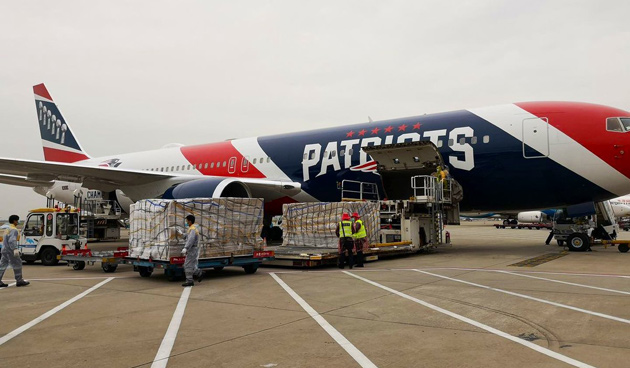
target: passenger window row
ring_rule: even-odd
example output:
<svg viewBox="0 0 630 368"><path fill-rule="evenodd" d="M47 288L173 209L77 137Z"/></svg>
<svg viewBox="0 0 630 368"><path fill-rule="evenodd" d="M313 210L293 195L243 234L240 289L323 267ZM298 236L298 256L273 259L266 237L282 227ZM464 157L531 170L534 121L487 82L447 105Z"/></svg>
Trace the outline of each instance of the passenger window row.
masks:
<svg viewBox="0 0 630 368"><path fill-rule="evenodd" d="M216 162L195 164L160 167L156 168L142 169L143 171L166 172L175 172L195 170L219 168L227 166L227 160L222 162ZM252 163L255 164L258 162L261 164L265 163L271 163L271 157L261 157L260 159L254 158Z"/></svg>

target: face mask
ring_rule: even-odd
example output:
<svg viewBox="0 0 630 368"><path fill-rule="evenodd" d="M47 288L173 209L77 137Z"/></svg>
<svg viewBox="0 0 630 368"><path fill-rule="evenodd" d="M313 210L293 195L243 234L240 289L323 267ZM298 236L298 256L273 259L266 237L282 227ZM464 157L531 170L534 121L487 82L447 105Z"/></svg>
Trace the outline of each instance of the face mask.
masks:
<svg viewBox="0 0 630 368"><path fill-rule="evenodd" d="M189 227L189 225L187 221L185 224L185 227Z"/></svg>

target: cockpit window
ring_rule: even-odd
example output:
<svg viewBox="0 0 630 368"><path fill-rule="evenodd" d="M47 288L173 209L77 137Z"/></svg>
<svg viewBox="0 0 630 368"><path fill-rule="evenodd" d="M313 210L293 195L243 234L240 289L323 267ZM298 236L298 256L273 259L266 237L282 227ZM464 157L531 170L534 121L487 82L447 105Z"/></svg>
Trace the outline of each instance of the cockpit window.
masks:
<svg viewBox="0 0 630 368"><path fill-rule="evenodd" d="M621 123L619 118L607 118L606 123L606 128L608 131L617 132L625 132L627 131ZM630 122L630 118L623 118L629 120L629 124Z"/></svg>
<svg viewBox="0 0 630 368"><path fill-rule="evenodd" d="M630 131L630 117L622 117L618 119L621 121L621 122L625 130L626 131Z"/></svg>

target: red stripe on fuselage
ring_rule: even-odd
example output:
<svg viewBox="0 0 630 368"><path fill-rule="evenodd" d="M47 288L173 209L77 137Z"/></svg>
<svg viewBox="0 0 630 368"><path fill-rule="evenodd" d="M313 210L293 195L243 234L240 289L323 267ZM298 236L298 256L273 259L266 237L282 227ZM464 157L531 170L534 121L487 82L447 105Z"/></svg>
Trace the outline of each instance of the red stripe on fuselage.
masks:
<svg viewBox="0 0 630 368"><path fill-rule="evenodd" d="M83 160L90 159L86 155L78 153L61 150L55 149L53 148L43 147L45 161L51 161L67 163L71 163Z"/></svg>
<svg viewBox="0 0 630 368"><path fill-rule="evenodd" d="M630 133L612 132L606 130L606 119L610 117L630 117L630 112L601 105L570 102L527 102L523 103L516 103L516 105L538 117L545 117L549 119L548 123L574 140L630 179Z"/></svg>
<svg viewBox="0 0 630 368"><path fill-rule="evenodd" d="M36 95L40 96L52 101L52 98L46 88L44 84L40 84L33 87L33 90Z"/></svg>
<svg viewBox="0 0 630 368"><path fill-rule="evenodd" d="M180 149L185 158L192 164L197 165L198 170L204 175L231 177L264 178L266 177L250 163L244 166L244 156L228 141L222 142L192 146L182 147ZM230 160L234 160L234 166L233 171L230 167Z"/></svg>

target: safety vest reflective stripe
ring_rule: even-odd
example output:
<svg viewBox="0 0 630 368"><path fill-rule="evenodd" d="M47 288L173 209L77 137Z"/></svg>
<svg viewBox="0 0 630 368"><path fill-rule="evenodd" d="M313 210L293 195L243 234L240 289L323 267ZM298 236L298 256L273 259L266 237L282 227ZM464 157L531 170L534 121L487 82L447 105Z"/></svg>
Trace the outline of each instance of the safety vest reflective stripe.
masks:
<svg viewBox="0 0 630 368"><path fill-rule="evenodd" d="M339 236L342 237L353 237L352 232L352 222L350 221L341 221L339 224L340 231L339 232Z"/></svg>
<svg viewBox="0 0 630 368"><path fill-rule="evenodd" d="M361 239L367 237L366 231L364 226L362 220L356 220L356 223L358 223L361 225L360 228L357 233L354 234L354 238L357 239Z"/></svg>

